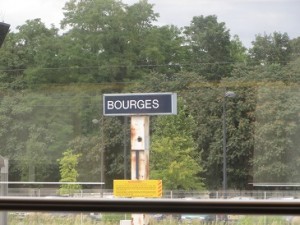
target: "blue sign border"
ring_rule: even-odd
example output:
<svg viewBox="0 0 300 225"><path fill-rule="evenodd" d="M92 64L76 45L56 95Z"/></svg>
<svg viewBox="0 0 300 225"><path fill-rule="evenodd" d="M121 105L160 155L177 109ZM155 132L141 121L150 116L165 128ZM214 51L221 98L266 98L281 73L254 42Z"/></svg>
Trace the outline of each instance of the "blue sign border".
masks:
<svg viewBox="0 0 300 225"><path fill-rule="evenodd" d="M103 94L103 115L108 116L118 116L147 115L177 115L177 93L121 93L119 94ZM119 109L112 108L114 109L108 109L108 101L116 103L118 100L118 105ZM129 100L135 103L139 102L142 107L135 107L129 108ZM127 109L121 108L122 104L121 103L126 104Z"/></svg>

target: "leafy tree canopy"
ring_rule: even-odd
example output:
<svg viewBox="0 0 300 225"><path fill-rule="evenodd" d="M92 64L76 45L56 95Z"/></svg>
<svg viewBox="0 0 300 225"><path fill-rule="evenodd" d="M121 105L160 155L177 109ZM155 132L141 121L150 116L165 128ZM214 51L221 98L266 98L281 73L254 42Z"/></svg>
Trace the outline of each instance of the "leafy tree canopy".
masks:
<svg viewBox="0 0 300 225"><path fill-rule="evenodd" d="M181 105L177 116L169 116L157 118L155 125L155 130L152 136L151 153L151 173L150 175L152 179L163 179L163 184L165 189L183 189L187 190L194 189L203 189L204 185L203 180L198 176L204 171L202 170L200 157L197 153L195 147L196 147L192 137L192 127L195 125L192 117L186 113L183 105Z"/></svg>

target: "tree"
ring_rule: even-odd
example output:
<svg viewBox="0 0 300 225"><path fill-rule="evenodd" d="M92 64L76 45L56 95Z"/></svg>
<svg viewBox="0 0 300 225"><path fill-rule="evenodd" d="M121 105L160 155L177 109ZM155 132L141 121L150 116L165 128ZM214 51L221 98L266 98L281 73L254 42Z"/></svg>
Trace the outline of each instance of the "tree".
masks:
<svg viewBox="0 0 300 225"><path fill-rule="evenodd" d="M196 151L195 144L192 137L192 129L194 125L193 119L185 110L183 105L181 105L177 116L158 117L155 123L155 130L152 136L151 153L150 162L151 168L150 177L153 179L162 179L165 189L182 189L186 190L197 189L204 189L203 179L201 179L201 174L203 171L200 158Z"/></svg>
<svg viewBox="0 0 300 225"><path fill-rule="evenodd" d="M89 67L89 74L86 75L89 81L98 82L125 81L138 78L141 74L141 68L136 66L143 62L141 52L146 48L144 42L147 38L153 26L152 22L156 20L157 14L153 12L153 6L146 1L140 1L130 6L116 0L87 0L83 1L70 1L65 6L65 17L62 21L62 28L68 27L69 31L65 35L66 40L70 43L70 48L66 50L66 56L69 60L70 65L78 67Z"/></svg>
<svg viewBox="0 0 300 225"><path fill-rule="evenodd" d="M147 76L147 73L155 71L159 73L172 75L172 74L181 71L181 64L183 63L187 53L186 49L182 47L183 42L184 44L184 39L181 35L181 30L174 26L164 26L162 27L153 27L143 39L144 46L139 54L138 66L140 65L144 74L141 76Z"/></svg>
<svg viewBox="0 0 300 225"><path fill-rule="evenodd" d="M285 65L290 61L291 57L291 49L289 37L287 33L282 34L277 32L275 32L271 35L266 35L268 34L260 35L260 34L256 36L255 41L252 42L253 47L249 49L250 57L254 64L274 64L276 63L281 65Z"/></svg>
<svg viewBox="0 0 300 225"><path fill-rule="evenodd" d="M248 58L246 46L245 48L237 35L234 35L232 40L231 41L230 54L233 61L237 63L243 63L247 62Z"/></svg>
<svg viewBox="0 0 300 225"><path fill-rule="evenodd" d="M292 53L291 56L292 54L292 59L296 59L300 57L300 37L290 40L291 49Z"/></svg>
<svg viewBox="0 0 300 225"><path fill-rule="evenodd" d="M211 15L206 17L202 16L194 17L193 18L189 26L185 28L184 32L186 36L186 43L191 52L190 56L188 59L189 69L198 73L202 76L206 77L209 81L217 81L224 77L229 77L232 60L230 53L230 46L231 46L229 30L225 26L224 22L219 23L216 16Z"/></svg>
<svg viewBox="0 0 300 225"><path fill-rule="evenodd" d="M11 88L15 90L25 89L29 86L34 86L41 83L50 83L57 79L59 83L59 74L53 73L53 69L57 70L60 65L60 59L58 55L59 43L58 29L52 26L49 30L40 19L35 19L33 20L27 20L25 24L17 27L18 33L10 33L8 40L8 48L5 48L4 54L0 56L0 67L4 69L4 72L1 77L1 81L5 84L6 88Z"/></svg>
<svg viewBox="0 0 300 225"><path fill-rule="evenodd" d="M299 143L298 139L296 138L299 134L299 95L297 91L299 78L299 62L295 61L291 62L284 66L277 63L255 66L237 65L232 72L232 80L227 80L227 84L231 84L237 92L239 97L237 112L234 116L239 129L234 132L235 134L230 138L233 142L229 144L229 151L234 150L228 156L232 154L239 155L240 160L232 164L238 167L233 171L246 172L240 169L243 167L237 163L243 160L246 168L252 168L252 171L248 170L248 177L252 176L254 180L248 180L248 183L252 182L257 183L283 183L296 182L300 179L297 172L299 169L299 153L298 149ZM229 164L231 159L229 157Z"/></svg>
<svg viewBox="0 0 300 225"><path fill-rule="evenodd" d="M205 180L206 186L210 189L217 189L221 187L222 177L222 108L222 104L224 88L200 82L195 84L195 88L189 90L190 92L185 95L188 108L190 113L193 117L196 124L193 136L203 163L203 167L205 171ZM232 109L233 109L231 100L227 105L227 117L228 121L231 120ZM228 186L231 184L228 180ZM229 139L231 135L227 135ZM227 125L232 124L228 122ZM228 179L230 177L228 173ZM229 144L229 140L227 142Z"/></svg>
<svg viewBox="0 0 300 225"><path fill-rule="evenodd" d="M60 165L60 173L61 177L60 182L77 182L77 179L79 175L77 171L77 167L78 161L80 154L74 154L72 150L71 149L67 149L63 154L62 158L58 160ZM68 195L73 194L82 187L78 184L62 184L59 191L61 195L70 194Z"/></svg>
<svg viewBox="0 0 300 225"><path fill-rule="evenodd" d="M61 157L62 151L67 148L68 142L83 130L79 121L83 98L76 95L70 97L70 92L65 93L58 89L53 90L48 86L43 92L37 91L25 90L20 93L10 92L1 99L0 106L0 112L1 134L0 138L1 148L1 153L11 159L10 168L11 171L10 176L12 180L27 181L31 181L35 180L40 181L58 180L58 164L57 159Z"/></svg>
<svg viewBox="0 0 300 225"><path fill-rule="evenodd" d="M298 182L300 177L297 171L299 171L299 164L300 154L298 149L299 143L298 136L300 133L299 124L300 126L299 107L299 94L296 87L284 85L282 82L274 82L272 86L263 86L259 88L258 99L258 104L256 112L255 143L254 162L254 180L258 183L289 183Z"/></svg>

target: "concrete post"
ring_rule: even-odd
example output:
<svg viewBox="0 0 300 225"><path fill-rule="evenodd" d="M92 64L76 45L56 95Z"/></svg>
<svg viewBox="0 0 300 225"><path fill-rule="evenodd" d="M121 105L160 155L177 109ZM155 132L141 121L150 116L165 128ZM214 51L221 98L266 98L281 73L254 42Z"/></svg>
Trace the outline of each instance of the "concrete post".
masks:
<svg viewBox="0 0 300 225"><path fill-rule="evenodd" d="M132 116L131 119L131 180L149 180L149 147L150 149L149 141L150 137L149 136L149 116ZM132 225L145 225L149 224L149 219L147 215L143 214L132 214Z"/></svg>
<svg viewBox="0 0 300 225"><path fill-rule="evenodd" d="M0 157L1 176L1 183L0 196L7 196L8 192L8 159L1 156ZM3 225L7 225L7 212L5 211L1 211L0 214L0 224Z"/></svg>

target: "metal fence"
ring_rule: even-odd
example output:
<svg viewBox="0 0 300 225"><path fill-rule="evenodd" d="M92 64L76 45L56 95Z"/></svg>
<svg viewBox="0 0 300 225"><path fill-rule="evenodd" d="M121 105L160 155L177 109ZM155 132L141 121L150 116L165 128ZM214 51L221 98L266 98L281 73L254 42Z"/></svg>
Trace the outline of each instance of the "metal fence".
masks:
<svg viewBox="0 0 300 225"><path fill-rule="evenodd" d="M231 199L238 199L242 200L253 199L275 199L300 199L300 191L294 190L295 191L288 190L282 191L266 191L262 190L254 191L239 190L241 191L234 190L230 190L226 192L226 198ZM221 191L196 191L174 190L164 190L162 198L171 199L223 199L225 194ZM7 196L16 197L46 197L50 198L52 197L59 196L59 188L8 188ZM64 195L67 196L89 198L107 198L105 199L113 198L113 189L104 189L96 188L94 189L85 189L77 190L69 194Z"/></svg>

